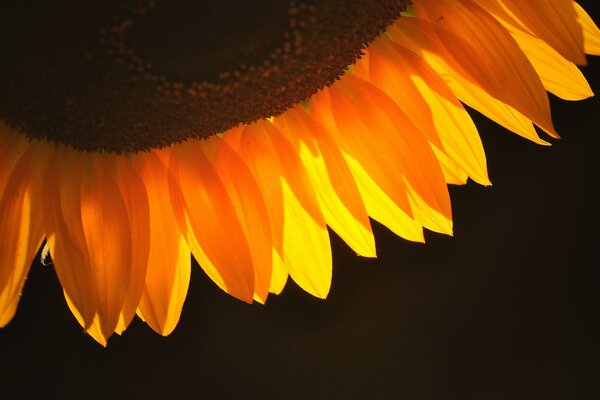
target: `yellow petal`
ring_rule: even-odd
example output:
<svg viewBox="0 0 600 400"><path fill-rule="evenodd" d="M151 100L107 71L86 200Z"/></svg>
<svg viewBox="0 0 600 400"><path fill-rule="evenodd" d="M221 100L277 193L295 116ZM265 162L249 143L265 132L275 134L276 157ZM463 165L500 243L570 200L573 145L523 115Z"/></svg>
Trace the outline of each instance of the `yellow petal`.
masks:
<svg viewBox="0 0 600 400"><path fill-rule="evenodd" d="M565 100L580 100L594 96L584 76L574 64L563 56L545 41L535 35L516 18L513 13L500 3L489 0L475 0L479 4L485 8L501 22L517 42L532 64L539 76L546 90Z"/></svg>
<svg viewBox="0 0 600 400"><path fill-rule="evenodd" d="M335 142L317 122L311 119L307 111L299 105L278 117L273 122L293 145L309 175L326 222L356 253L362 256L375 257L375 244L368 216L352 174Z"/></svg>
<svg viewBox="0 0 600 400"><path fill-rule="evenodd" d="M397 235L407 240L423 243L425 241L423 233L422 225L416 221L398 206L377 184L365 170L359 162L349 157L347 161L360 190L361 195L366 206L369 214L373 219L385 226Z"/></svg>
<svg viewBox="0 0 600 400"><path fill-rule="evenodd" d="M107 346L107 337L105 337L102 331L98 315L94 316L92 321L88 324L84 321L83 317L79 312L77 308L69 297L68 293L63 290L63 294L66 302L70 310L73 314L81 326L88 326L85 331L89 335L100 344L105 347Z"/></svg>
<svg viewBox="0 0 600 400"><path fill-rule="evenodd" d="M409 50L382 37L370 46L371 58L370 74L372 82L395 100L432 144L442 151L475 181L489 186L484 149L476 128L470 117L460 102L436 72L430 68L424 60Z"/></svg>
<svg viewBox="0 0 600 400"><path fill-rule="evenodd" d="M272 123L264 121L259 121L243 129L239 136L226 134L224 138L235 148L255 176L266 203L273 236L273 246L281 258L282 262L292 279L308 292L318 297L325 297L329 290L331 278L331 254L327 229L321 210L309 177L292 145ZM272 263L280 269L277 273L280 278L283 274L276 258Z"/></svg>
<svg viewBox="0 0 600 400"><path fill-rule="evenodd" d="M437 148L433 147L433 149L437 159L439 160L444 176L446 183L450 184L461 185L466 184L469 176L453 161L443 152Z"/></svg>
<svg viewBox="0 0 600 400"><path fill-rule="evenodd" d="M577 14L572 0L541 0L533 1L511 0L501 0L501 2L521 24L522 27L530 31L553 48L565 58L574 63L585 66L584 42L582 26L577 22Z"/></svg>
<svg viewBox="0 0 600 400"><path fill-rule="evenodd" d="M587 54L594 55L600 55L600 30L592 19L584 9L580 5L575 2L573 2L576 11L579 24L583 27L584 43L584 50Z"/></svg>
<svg viewBox="0 0 600 400"><path fill-rule="evenodd" d="M301 205L286 182L282 181L282 187L284 202L283 261L287 268L292 279L302 288L309 293L320 298L324 298L329 294L332 276L332 261L331 248L327 229L324 223L319 223L311 218L308 213Z"/></svg>
<svg viewBox="0 0 600 400"><path fill-rule="evenodd" d="M417 18L401 18L389 29L389 33L393 40L417 53L442 77L459 100L468 105L509 130L536 143L547 146L549 143L539 138L530 119L524 116L512 107L493 97L479 86L469 80L468 76L443 46L434 32L430 22Z"/></svg>
<svg viewBox="0 0 600 400"><path fill-rule="evenodd" d="M565 100L582 100L593 96L591 89L585 78L581 72L572 62L567 60L545 42L540 39L519 31L511 31L511 33L519 45L524 51L540 78L546 90Z"/></svg>
<svg viewBox="0 0 600 400"><path fill-rule="evenodd" d="M269 291L271 293L280 294L285 286L289 274L286 266L279 253L273 247L272 252L272 269L273 267Z"/></svg>
<svg viewBox="0 0 600 400"><path fill-rule="evenodd" d="M417 14L429 20L439 40L451 55L453 59L465 72L468 77L495 98L513 107L535 123L549 134L556 137L551 118L548 98L541 82L535 71L520 48L504 27L491 15L485 10L469 0L422 0L414 4Z"/></svg>
<svg viewBox="0 0 600 400"><path fill-rule="evenodd" d="M342 151L344 158L354 178L367 211L370 217L379 222L398 235L408 240L420 242L424 241L422 226L413 219L408 199L404 192L399 193L400 197L394 199L379 186L362 165L366 160L359 160L349 155L349 151L344 142L343 135L339 130L331 111L330 97L328 91L323 91L312 97L311 103L311 115L320 123L327 135L331 137ZM405 186L403 179L397 184Z"/></svg>
<svg viewBox="0 0 600 400"><path fill-rule="evenodd" d="M429 229L447 233L451 232L451 214L449 197L440 166L425 137L391 98L371 84L349 74L328 89L331 97L331 108L338 130L336 141L343 144L342 149L351 158L359 162L368 174L387 195L403 210L411 216L415 210L408 200L411 190L415 190L424 204L416 209L420 212L428 209L445 216L444 220L428 215L415 220Z"/></svg>

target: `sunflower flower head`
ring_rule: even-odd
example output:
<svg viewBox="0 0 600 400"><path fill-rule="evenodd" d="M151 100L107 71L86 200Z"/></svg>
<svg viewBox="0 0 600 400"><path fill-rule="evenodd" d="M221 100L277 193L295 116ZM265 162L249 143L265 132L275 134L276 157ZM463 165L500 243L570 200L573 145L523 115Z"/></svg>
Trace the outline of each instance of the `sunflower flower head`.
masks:
<svg viewBox="0 0 600 400"><path fill-rule="evenodd" d="M111 335L124 331L136 314L158 333L167 336L177 325L189 285L192 255L215 285L242 301L264 303L270 293L280 294L289 277L310 294L325 299L331 284L332 260L328 227L362 257L376 257L371 218L407 240L424 243L423 229L452 235L452 216L447 184L465 184L469 179L490 186L484 150L477 129L463 105L470 106L507 129L534 142L548 144L537 132L558 138L552 123L547 91L565 100L581 100L594 95L578 67L586 64L586 54L600 55L600 31L582 7L572 0L506 0L256 1L222 0L218 2L110 1L71 2L67 0L42 4L26 1L5 1L0 6L3 15L15 15L0 27L0 47L5 58L0 72L0 327L13 318L29 268L41 247L58 275L68 307L88 334L104 346Z"/></svg>

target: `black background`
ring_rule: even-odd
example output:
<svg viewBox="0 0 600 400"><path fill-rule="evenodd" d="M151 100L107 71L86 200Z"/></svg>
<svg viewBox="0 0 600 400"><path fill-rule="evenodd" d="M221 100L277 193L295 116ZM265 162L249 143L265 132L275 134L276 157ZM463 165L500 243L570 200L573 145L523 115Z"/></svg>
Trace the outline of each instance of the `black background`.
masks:
<svg viewBox="0 0 600 400"><path fill-rule="evenodd" d="M552 99L554 122L563 139L549 148L536 145L507 132L474 113L487 153L493 188L472 185L451 188L455 226L454 238L428 233L426 246L408 243L374 223L379 259L359 259L337 238L333 237L334 273L331 293L326 301L314 299L290 281L281 296L272 296L265 306L244 304L221 292L195 267L180 325L171 336L162 338L137 319L121 337L114 335L105 349L86 336L66 307L53 267L33 266L15 319L0 334L0 379L2 398L197 398L291 398L514 399L586 399L600 396L599 319L598 194L599 172L598 159L600 102L598 98L572 103ZM594 91L600 92L600 58L590 58L590 64L584 71ZM600 14L590 0L581 2L599 22Z"/></svg>

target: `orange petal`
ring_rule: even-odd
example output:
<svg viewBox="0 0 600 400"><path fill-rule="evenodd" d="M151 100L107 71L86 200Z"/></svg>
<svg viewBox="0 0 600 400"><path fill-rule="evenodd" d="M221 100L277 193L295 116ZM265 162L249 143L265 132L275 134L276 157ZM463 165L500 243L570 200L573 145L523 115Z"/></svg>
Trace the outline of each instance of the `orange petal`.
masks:
<svg viewBox="0 0 600 400"><path fill-rule="evenodd" d="M129 324L136 312L145 285L150 247L150 214L147 191L140 177L134 169L131 160L123 156L115 157L115 174L114 178L118 186L126 207L131 235L131 242L135 249L129 266L129 285L126 297L119 320L119 328L116 332L120 334Z"/></svg>
<svg viewBox="0 0 600 400"><path fill-rule="evenodd" d="M511 0L501 0L501 2L520 23L522 27L530 31L542 40L547 43L568 60L579 65L585 65L584 42L582 26L577 22L577 13L571 0L543 0L533 1Z"/></svg>
<svg viewBox="0 0 600 400"><path fill-rule="evenodd" d="M10 171L2 171L5 182L4 190L0 191L0 244L0 327L4 326L11 320L15 313L23 286L31 264L43 240L43 213L39 206L39 199L43 197L42 185L43 173L47 167L52 149L44 143L29 149L23 153ZM11 150L10 146L0 149L1 155L3 150Z"/></svg>
<svg viewBox="0 0 600 400"><path fill-rule="evenodd" d="M544 40L538 37L520 23L500 2L488 0L475 0L479 4L485 8L501 22L517 42L532 64L539 76L546 90L565 100L582 100L593 95L589 86L584 76L575 65L564 57Z"/></svg>
<svg viewBox="0 0 600 400"><path fill-rule="evenodd" d="M375 244L368 216L352 174L341 153L333 140L319 123L311 119L309 114L301 105L287 111L279 117L275 118L274 123L294 146L302 161L309 175L316 192L326 223L359 255L369 257L375 257Z"/></svg>
<svg viewBox="0 0 600 400"><path fill-rule="evenodd" d="M180 227L195 257L208 276L225 291L243 301L252 302L254 291L254 272L252 258L247 238L241 225L228 192L216 171L207 158L202 147L202 142L191 141L173 147L169 168L171 203Z"/></svg>
<svg viewBox="0 0 600 400"><path fill-rule="evenodd" d="M408 240L420 242L424 241L421 225L412 219L412 212L405 192L400 193L402 201L393 200L365 170L362 164L365 160L358 160L350 155L343 140L343 135L339 130L332 114L329 92L325 90L312 97L311 101L311 116L319 121L324 130L342 151L345 160L354 178L369 216L387 227L398 235ZM404 181L400 181L399 185L405 185Z"/></svg>
<svg viewBox="0 0 600 400"><path fill-rule="evenodd" d="M120 331L125 328L133 316L142 293L145 277L148 244L146 222L148 218L146 195L140 182L130 169L129 162L112 155L85 154L61 148L59 171L49 173L49 177L61 177L51 182L58 183L58 194L48 202L48 242L56 270L67 297L71 303L70 307L88 332L97 340L104 341L116 330ZM134 259L133 240L138 242L137 251Z"/></svg>
<svg viewBox="0 0 600 400"><path fill-rule="evenodd" d="M93 323L96 312L95 307L96 297L87 248L84 237L81 216L81 196L80 192L81 170L84 160L77 152L59 147L51 163L56 167L47 169L45 193L50 194L44 204L45 208L46 228L47 241L58 278L71 304L70 308L77 310L76 316L80 316L79 321L85 328L89 328Z"/></svg>
<svg viewBox="0 0 600 400"><path fill-rule="evenodd" d="M249 126L246 126L240 134L225 134L225 140L232 144L251 170L259 186L266 203L273 235L273 246L292 278L305 290L318 297L325 297L329 290L331 278L331 254L327 229L321 210L309 177L292 145L272 123L265 121L259 121ZM276 257L272 263L278 268L277 275L281 279L284 274Z"/></svg>
<svg viewBox="0 0 600 400"><path fill-rule="evenodd" d="M539 138L530 120L512 107L493 97L478 85L470 81L468 76L442 45L429 22L419 18L402 18L390 28L389 33L393 40L419 54L445 81L456 96L463 102L509 130L538 144L549 145L546 141Z"/></svg>
<svg viewBox="0 0 600 400"><path fill-rule="evenodd" d="M108 338L116 328L123 308L128 298L132 276L131 271L133 256L132 228L129 223L129 218L126 204L116 182L112 178L112 160L100 156L92 157L88 154L90 161L86 167L82 168L81 185L81 203L80 212L84 238L87 246L93 281L95 287L96 301L95 307L104 337ZM140 301L141 291L135 300Z"/></svg>
<svg viewBox="0 0 600 400"><path fill-rule="evenodd" d="M349 74L329 88L331 99L331 109L339 132L336 141L345 145L341 148L352 158L358 161L369 175L386 194L403 210L410 210L406 214L428 210L438 215L420 215L417 221L429 229L447 233L451 232L451 214L449 197L440 166L426 139L412 122L391 98L371 84ZM409 199L412 189L424 203L415 208Z"/></svg>
<svg viewBox="0 0 600 400"><path fill-rule="evenodd" d="M79 312L77 308L69 297L68 293L63 290L63 294L66 302L70 310L75 317L81 326L88 326L85 331L89 335L100 344L105 347L107 346L107 337L105 337L102 331L98 315L94 315L92 322L88 324L84 321L83 316Z"/></svg>
<svg viewBox="0 0 600 400"><path fill-rule="evenodd" d="M225 186L232 201L235 211L247 238L251 238L248 242L253 259L255 283L254 296L256 300L264 303L268 295L272 269L272 238L267 211L262 194L251 172L234 150L224 141L217 136L204 141L202 148Z"/></svg>
<svg viewBox="0 0 600 400"><path fill-rule="evenodd" d="M26 150L30 147L25 136L18 134L13 130L0 121L0 160L3 160L0 164L0 197L4 192L6 185L12 174L13 169L22 157Z"/></svg>
<svg viewBox="0 0 600 400"><path fill-rule="evenodd" d="M468 77L495 98L511 106L523 114L551 135L557 137L552 124L548 99L540 79L522 51L506 29L488 12L470 0L422 0L414 4L417 14L429 20L440 41L458 65L464 70Z"/></svg>
<svg viewBox="0 0 600 400"><path fill-rule="evenodd" d="M371 54L371 81L395 100L432 144L442 151L458 166L476 181L489 186L484 149L476 128L470 117L460 102L441 78L424 60L409 50L387 39L383 38L373 43L369 50Z"/></svg>
<svg viewBox="0 0 600 400"><path fill-rule="evenodd" d="M583 100L594 95L583 74L572 62L567 60L555 50L542 40L522 32L516 31L511 33L530 61L540 78L546 90L565 100Z"/></svg>
<svg viewBox="0 0 600 400"><path fill-rule="evenodd" d="M148 324L158 333L166 336L172 332L179 320L184 301L188 290L191 268L191 259L190 250L181 234L171 207L168 186L167 166L153 153L135 155L134 162L145 185L148 196L150 221L150 251L144 291L139 304L139 310Z"/></svg>

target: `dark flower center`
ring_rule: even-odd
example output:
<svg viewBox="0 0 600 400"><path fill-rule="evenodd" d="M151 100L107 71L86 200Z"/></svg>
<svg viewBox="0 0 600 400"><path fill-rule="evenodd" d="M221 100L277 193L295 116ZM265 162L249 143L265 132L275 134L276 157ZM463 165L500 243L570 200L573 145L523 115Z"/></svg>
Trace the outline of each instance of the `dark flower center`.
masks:
<svg viewBox="0 0 600 400"><path fill-rule="evenodd" d="M297 0L217 0L75 1L3 0L0 4L0 58L0 118L32 138L46 138L54 142L68 144L80 150L123 152L136 152L169 145L191 138L204 138L241 124L280 114L293 105L306 99L341 76L347 66L353 63L364 48L392 22L406 6L407 0Z"/></svg>

